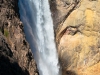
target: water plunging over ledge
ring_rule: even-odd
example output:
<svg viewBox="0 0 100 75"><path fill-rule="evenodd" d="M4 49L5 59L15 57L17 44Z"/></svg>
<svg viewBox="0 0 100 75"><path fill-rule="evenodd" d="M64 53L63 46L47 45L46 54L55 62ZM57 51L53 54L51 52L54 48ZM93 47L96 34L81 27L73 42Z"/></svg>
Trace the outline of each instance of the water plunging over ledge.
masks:
<svg viewBox="0 0 100 75"><path fill-rule="evenodd" d="M24 29L27 41L29 42L31 48L34 55L35 61L36 59L37 66L39 70L39 74L42 75L60 75L59 68L60 68L58 64L58 57L55 44L54 39L54 35L53 24L51 16L51 14L49 6L48 0L19 0L19 7L20 17L23 23L24 27Z"/></svg>

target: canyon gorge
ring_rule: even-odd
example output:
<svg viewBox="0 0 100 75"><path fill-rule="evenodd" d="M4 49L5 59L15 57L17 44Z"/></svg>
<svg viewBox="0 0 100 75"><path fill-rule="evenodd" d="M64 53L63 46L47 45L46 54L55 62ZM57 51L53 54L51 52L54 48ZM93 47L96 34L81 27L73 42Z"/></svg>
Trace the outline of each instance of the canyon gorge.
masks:
<svg viewBox="0 0 100 75"><path fill-rule="evenodd" d="M100 75L100 28L99 30L100 24L100 0L0 0L0 75ZM48 1L49 3L45 2Z"/></svg>

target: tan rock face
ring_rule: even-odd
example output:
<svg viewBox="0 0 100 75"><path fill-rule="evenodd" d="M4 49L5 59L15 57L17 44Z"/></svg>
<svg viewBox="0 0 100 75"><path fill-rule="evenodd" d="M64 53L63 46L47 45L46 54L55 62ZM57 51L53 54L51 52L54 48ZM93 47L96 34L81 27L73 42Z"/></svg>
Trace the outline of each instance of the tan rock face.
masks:
<svg viewBox="0 0 100 75"><path fill-rule="evenodd" d="M59 40L58 49L59 57L60 61L63 71L63 75L100 75L100 0L81 0L79 4L78 3L77 8L72 11L72 12L66 19L63 23L61 28L58 33L57 31L57 35L56 39L58 43ZM72 73L74 74L71 74Z"/></svg>
<svg viewBox="0 0 100 75"><path fill-rule="evenodd" d="M21 21L20 20L19 13L18 4L18 0L0 0L0 75L38 75L38 72L35 61L33 58L33 56L30 48L28 43L27 42L25 38L25 35L23 29L23 25Z"/></svg>
<svg viewBox="0 0 100 75"><path fill-rule="evenodd" d="M49 0L50 4L50 6L52 13L52 17L53 17L55 32L57 27L57 29L62 28L59 26L57 26L65 20L65 19L70 13L73 9L74 8L75 8L79 1L80 0ZM69 11L70 11L70 12L69 13Z"/></svg>

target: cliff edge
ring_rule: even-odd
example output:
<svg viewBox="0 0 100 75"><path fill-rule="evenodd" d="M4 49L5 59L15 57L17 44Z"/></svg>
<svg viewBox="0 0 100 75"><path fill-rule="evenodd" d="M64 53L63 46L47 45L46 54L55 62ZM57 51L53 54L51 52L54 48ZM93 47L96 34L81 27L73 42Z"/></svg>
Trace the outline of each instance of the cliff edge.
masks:
<svg viewBox="0 0 100 75"><path fill-rule="evenodd" d="M0 75L38 75L38 73L35 61L34 61L32 53L29 47L29 45L26 40L25 37L23 30L23 25L21 21L20 20L19 15L20 17L19 13L18 4L18 0L0 0Z"/></svg>

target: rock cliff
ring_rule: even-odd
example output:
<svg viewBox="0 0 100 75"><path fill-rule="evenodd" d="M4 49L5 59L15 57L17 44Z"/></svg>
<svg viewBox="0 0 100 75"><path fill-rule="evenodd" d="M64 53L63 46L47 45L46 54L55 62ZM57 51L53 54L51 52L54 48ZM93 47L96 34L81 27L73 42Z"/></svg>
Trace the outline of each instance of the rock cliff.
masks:
<svg viewBox="0 0 100 75"><path fill-rule="evenodd" d="M0 0L0 75L38 75L38 71L37 70L35 61L34 61L32 53L29 47L29 45L26 40L25 37L24 33L23 32L23 25L19 18L18 0Z"/></svg>
<svg viewBox="0 0 100 75"><path fill-rule="evenodd" d="M99 30L100 26L100 0L54 0L50 0L51 9L53 17L56 37L57 46L58 50L59 58L62 69L62 71L63 75L100 75L100 28ZM53 9L53 5L55 6Z"/></svg>
<svg viewBox="0 0 100 75"><path fill-rule="evenodd" d="M50 2L51 9L52 13L52 17L54 22L55 33L57 46L58 50L58 53L63 75L100 75L100 38L99 40L100 32L100 28L99 30L100 24L100 20L99 22L100 16L100 0L49 0ZM34 61L32 53L29 47L29 45L25 39L25 36L23 32L23 25L19 18L18 0L0 0L0 75L38 75L38 71L37 70L35 61Z"/></svg>

